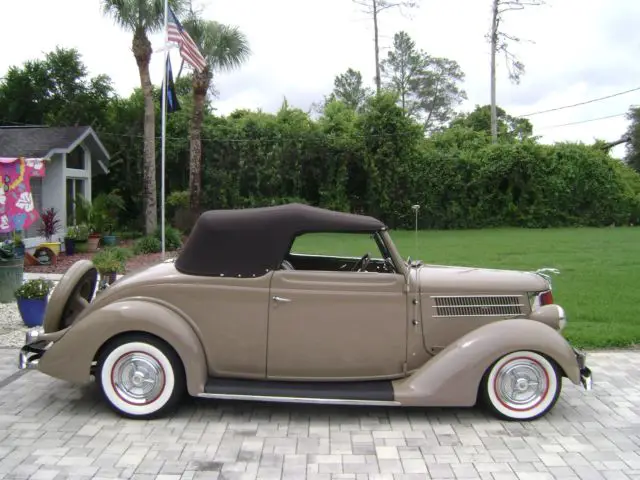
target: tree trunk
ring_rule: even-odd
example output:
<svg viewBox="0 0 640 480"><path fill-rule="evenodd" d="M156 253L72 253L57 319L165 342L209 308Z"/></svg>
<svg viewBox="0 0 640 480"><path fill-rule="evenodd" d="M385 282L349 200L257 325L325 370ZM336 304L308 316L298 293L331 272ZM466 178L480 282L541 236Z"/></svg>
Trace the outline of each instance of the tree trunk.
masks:
<svg viewBox="0 0 640 480"><path fill-rule="evenodd" d="M497 143L497 119L496 96L496 55L498 36L498 22L499 24L498 14L499 0L494 0L493 4L491 38L491 134L493 143Z"/></svg>
<svg viewBox="0 0 640 480"><path fill-rule="evenodd" d="M134 34L132 48L139 71L141 86L144 98L144 142L143 157L144 161L143 182L143 195L145 222L145 233L148 235L153 233L157 227L156 169L155 148L155 108L153 98L152 84L150 78L149 67L152 51L151 43L143 29L137 29Z"/></svg>
<svg viewBox="0 0 640 480"><path fill-rule="evenodd" d="M372 0L373 8L374 34L375 52L376 74L376 91L379 95L381 88L381 75L380 71L379 50L379 41L378 22L377 17L378 13L377 6L377 0Z"/></svg>
<svg viewBox="0 0 640 480"><path fill-rule="evenodd" d="M190 194L189 199L190 209L192 214L198 214L201 207L201 188L202 166L202 128L204 113L205 101L211 78L211 74L208 67L202 73L195 72L193 79L193 108L190 129L190 151L189 174L189 188Z"/></svg>

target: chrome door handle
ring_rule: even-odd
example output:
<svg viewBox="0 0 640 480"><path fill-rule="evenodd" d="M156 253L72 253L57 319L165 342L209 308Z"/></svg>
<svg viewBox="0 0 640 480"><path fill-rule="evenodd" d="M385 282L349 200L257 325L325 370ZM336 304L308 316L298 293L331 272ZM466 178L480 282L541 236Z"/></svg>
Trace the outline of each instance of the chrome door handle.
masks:
<svg viewBox="0 0 640 480"><path fill-rule="evenodd" d="M286 298L277 296L273 296L272 299L277 302L281 302L286 303L291 302L291 299Z"/></svg>

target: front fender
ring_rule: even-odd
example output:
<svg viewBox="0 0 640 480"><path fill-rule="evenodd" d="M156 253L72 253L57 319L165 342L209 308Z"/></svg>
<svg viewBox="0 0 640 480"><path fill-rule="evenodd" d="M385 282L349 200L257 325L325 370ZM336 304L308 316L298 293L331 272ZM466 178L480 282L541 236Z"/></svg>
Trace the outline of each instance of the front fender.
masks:
<svg viewBox="0 0 640 480"><path fill-rule="evenodd" d="M116 335L128 332L145 332L156 336L168 343L176 351L184 366L187 382L187 389L192 396L203 392L207 376L207 365L203 347L199 338L187 321L177 313L160 304L139 299L135 300L127 299L108 304L90 313L79 321L70 326L62 337L55 341L39 360L38 369L47 375L74 383L85 383L90 381L90 368L101 346Z"/></svg>
<svg viewBox="0 0 640 480"><path fill-rule="evenodd" d="M547 325L540 322L527 319L511 319L491 323L475 329L452 343L408 377L393 382L395 399L405 406L471 406L476 403L479 384L486 370L503 355L519 350L535 351L548 356L560 366L566 376L575 384L580 383L580 371L574 350L561 334Z"/></svg>

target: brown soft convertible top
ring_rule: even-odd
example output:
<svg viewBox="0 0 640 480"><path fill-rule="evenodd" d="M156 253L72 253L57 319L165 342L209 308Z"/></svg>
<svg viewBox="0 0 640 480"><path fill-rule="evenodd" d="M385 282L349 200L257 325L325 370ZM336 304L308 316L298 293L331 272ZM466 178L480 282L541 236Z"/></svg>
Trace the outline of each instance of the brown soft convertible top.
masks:
<svg viewBox="0 0 640 480"><path fill-rule="evenodd" d="M189 275L247 277L263 275L272 270L278 269L291 247L296 236L304 233L323 232L342 232L346 233L373 232L386 228L382 222L372 217L333 211L301 204L288 204L279 206L230 210L212 210L203 213L197 221L175 264L177 270Z"/></svg>

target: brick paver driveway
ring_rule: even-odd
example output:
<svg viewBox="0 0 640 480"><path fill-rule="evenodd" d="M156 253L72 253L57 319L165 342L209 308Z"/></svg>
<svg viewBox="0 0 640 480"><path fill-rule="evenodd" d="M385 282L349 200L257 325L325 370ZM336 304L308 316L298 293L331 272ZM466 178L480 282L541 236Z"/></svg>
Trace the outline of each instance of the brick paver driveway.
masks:
<svg viewBox="0 0 640 480"><path fill-rule="evenodd" d="M497 421L475 409L401 409L246 403L190 400L171 418L146 422L126 420L114 415L101 401L95 387L77 388L32 371L26 373L16 371L16 349L0 349L0 478L81 478L356 479L423 479L427 478L536 479L615 479L640 478L640 352L591 353L588 360L595 377L594 391L587 393L567 382L555 411L540 421L522 424Z"/></svg>

